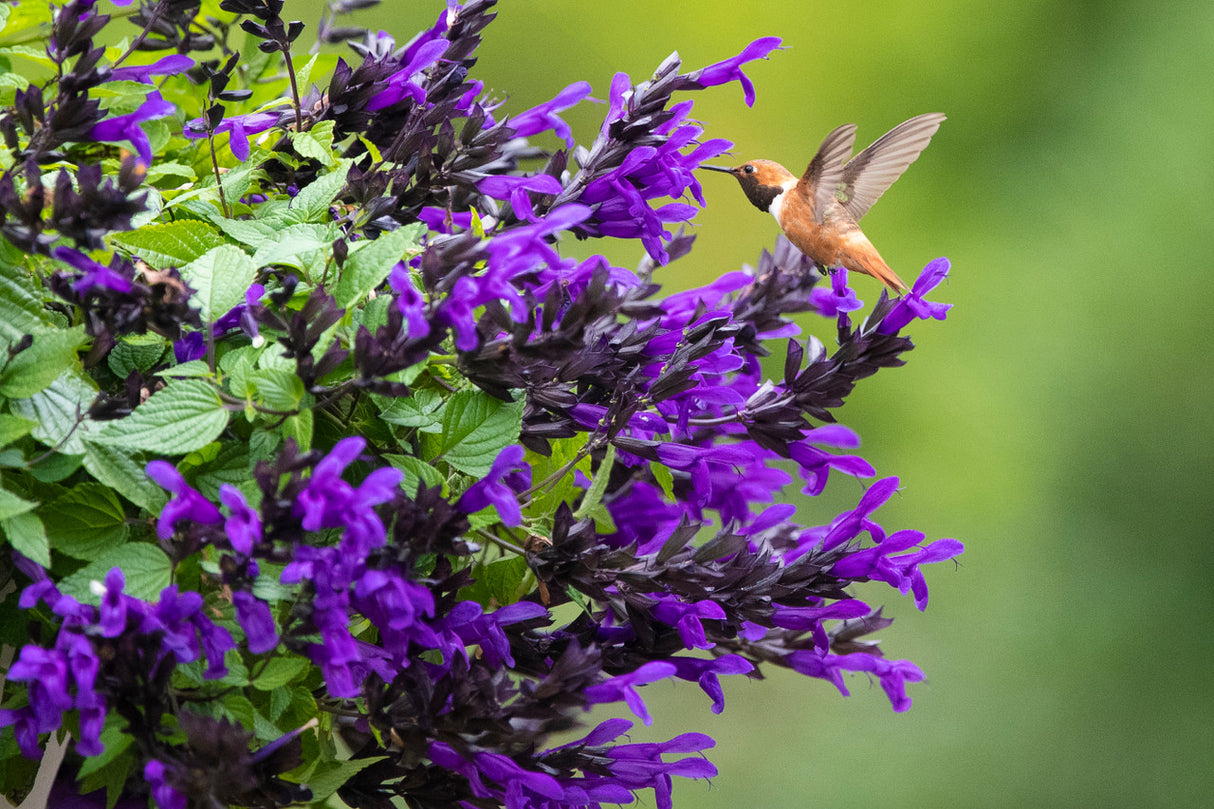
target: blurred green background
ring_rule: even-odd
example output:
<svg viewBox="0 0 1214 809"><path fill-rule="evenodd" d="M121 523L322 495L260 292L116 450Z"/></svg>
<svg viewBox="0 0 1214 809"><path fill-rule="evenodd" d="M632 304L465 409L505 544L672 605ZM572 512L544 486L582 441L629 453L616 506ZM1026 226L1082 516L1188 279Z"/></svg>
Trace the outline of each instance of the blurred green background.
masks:
<svg viewBox="0 0 1214 809"><path fill-rule="evenodd" d="M846 121L859 124L858 146L914 114L941 110L950 116L926 152L865 219L865 231L907 281L936 255L952 259L952 276L932 297L957 304L945 323L915 324L909 364L863 382L839 416L865 439L862 451L882 475L899 474L904 491L877 515L888 529L912 527L967 543L959 568L944 563L928 571L932 600L925 614L886 589L861 593L899 618L881 637L888 656L916 660L929 680L912 688L913 709L895 716L880 688L857 676L846 700L825 683L773 670L765 683L732 678L720 717L693 686L652 685L645 695L657 721L633 739L656 739L700 729L719 741L711 757L722 773L710 783L676 782L675 807L1073 807L1209 806L1214 769L1212 467L1210 249L1214 244L1214 4L1207 2L815 2L505 0L486 34L477 75L516 112L549 98L571 81L586 79L602 99L616 70L642 81L674 49L689 70L732 56L758 36L781 35L789 48L747 68L759 95L752 110L735 84L696 93L694 114L713 136L736 142L735 160L769 157L799 173L827 132ZM755 260L777 235L773 219L755 210L727 176L703 178L709 206L696 220L697 249L657 275L668 288L686 288ZM402 41L433 20L443 3L388 1L361 22L390 30ZM817 525L856 501L860 487L837 478L821 499L804 505L801 520ZM640 245L596 243L569 246L574 253L603 252L619 265L636 266ZM587 104L567 115L580 142L590 142L605 108ZM870 307L880 288L862 276L853 282ZM829 324L805 321L830 346ZM303 19L320 3L293 0Z"/></svg>

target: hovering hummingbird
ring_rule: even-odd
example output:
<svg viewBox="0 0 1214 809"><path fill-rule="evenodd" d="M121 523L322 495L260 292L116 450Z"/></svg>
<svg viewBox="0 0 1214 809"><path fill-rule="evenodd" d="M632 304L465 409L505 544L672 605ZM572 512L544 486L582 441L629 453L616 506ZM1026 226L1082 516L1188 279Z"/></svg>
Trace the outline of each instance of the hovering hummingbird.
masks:
<svg viewBox="0 0 1214 809"><path fill-rule="evenodd" d="M761 210L771 213L788 239L819 266L828 270L839 266L875 277L900 294L909 288L885 262L861 230L857 222L920 154L947 116L939 113L922 114L899 124L852 158L856 127L853 123L840 126L827 136L799 180L780 164L767 160L753 160L736 167L700 166L706 169L728 173L736 177L749 200Z"/></svg>

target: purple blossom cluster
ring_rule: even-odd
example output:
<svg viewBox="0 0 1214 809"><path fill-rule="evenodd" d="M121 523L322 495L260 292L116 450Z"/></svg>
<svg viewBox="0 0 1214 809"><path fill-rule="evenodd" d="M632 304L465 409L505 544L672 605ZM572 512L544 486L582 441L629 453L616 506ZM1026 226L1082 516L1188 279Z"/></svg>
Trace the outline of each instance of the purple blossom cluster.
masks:
<svg viewBox="0 0 1214 809"><path fill-rule="evenodd" d="M234 159L250 160L249 136L269 132L261 168L271 188L284 196L324 175L322 164L296 152L286 131L330 123L341 155L353 160L335 217L343 236L333 247L339 270L352 243L420 223L426 231L417 254L394 265L376 295L390 297L382 323L360 321L352 340L324 340L346 315L323 282L296 297L302 279L265 267L239 304L202 331L173 267L143 270L121 256L106 266L81 251L130 220L73 225L24 207L10 171L0 178L6 237L67 264L50 286L83 313L103 355L118 337L150 328L174 339L178 363L264 338L276 341L309 395L354 424L379 397L443 400L456 388L520 406L519 426L475 477L424 453L422 439L374 428L361 435L325 435L308 451L289 438L259 456L247 487L224 483L206 496L183 464L152 460L146 474L172 496L156 517L155 537L177 568L191 567L214 603L172 585L153 604L127 595L122 570L95 584L97 607L62 594L43 569L22 558L24 609L44 601L57 618L55 638L24 646L8 678L27 684L28 704L0 712L28 756L75 711L80 755L97 755L104 718L116 712L138 743L141 786L162 809L211 805L280 806L308 798L307 788L280 777L299 764L303 728L252 750L254 734L218 709L223 694L174 682L174 670L205 657L204 679L225 677L224 655L239 655L250 670L299 661L317 668L305 692L326 724L367 766L352 772L337 793L352 808L387 809L398 797L415 807L584 807L629 802L643 789L668 809L674 777L712 777L709 736L692 732L658 744L627 741L628 720L611 719L560 745L593 706L619 702L649 725L644 686L671 678L697 684L717 714L726 706L720 677L777 665L847 690L844 672L862 672L880 683L897 712L910 707L906 686L924 678L911 661L887 659L869 635L891 623L848 589L877 580L927 606L924 565L955 558L963 546L910 530L886 531L873 516L899 486L896 477L877 478L852 508L815 526L794 523L789 488L817 497L834 475L876 479L874 467L855 453L860 438L832 415L860 379L905 362L911 322L945 318L949 305L926 299L949 273L946 259L931 262L904 298L881 296L867 316L843 269L829 277L782 238L755 263L695 289L660 296L656 268L687 255L694 241L678 227L706 203L695 170L732 146L704 135L682 94L737 81L750 105L755 91L743 67L776 51L781 40L761 38L730 59L688 73L674 54L645 82L613 77L602 124L590 146L579 146L560 113L589 97L589 84L576 82L533 109L507 115L473 75L481 33L493 19L493 0L449 2L433 25L403 47L382 33L357 44L358 65L340 61L329 84L279 111L227 115L236 61L204 66L208 107L184 132L199 141L225 132ZM131 143L142 166L153 159L140 123L171 112L154 91L136 112L108 118L80 98L76 138ZM224 0L265 52L287 54L300 26L282 19L282 0ZM559 253L560 238L635 238L646 254L636 271ZM206 45L182 18L184 4L167 3L140 41L185 50ZM65 137L30 111L0 118L0 129L55 148ZM77 1L75 25L57 44L90 54L99 16ZM405 473L384 460L403 447L441 475L404 487ZM149 277L178 283L177 307L150 308ZM837 348L800 333L800 312L832 325ZM138 183L103 187L99 180L75 193L138 199ZM168 58L120 77L137 82L187 65ZM785 347L782 373L770 379L761 362L777 340ZM130 400L162 366L122 380ZM566 146L548 154L528 139L549 131ZM195 705L170 728L164 720L182 700ZM437 355L450 373L425 370L400 379ZM516 573L514 590L487 583L506 570ZM562 622L553 609L571 602L582 608ZM130 410L112 393L110 417ZM77 240L57 247L47 230ZM25 95L17 110L42 109Z"/></svg>

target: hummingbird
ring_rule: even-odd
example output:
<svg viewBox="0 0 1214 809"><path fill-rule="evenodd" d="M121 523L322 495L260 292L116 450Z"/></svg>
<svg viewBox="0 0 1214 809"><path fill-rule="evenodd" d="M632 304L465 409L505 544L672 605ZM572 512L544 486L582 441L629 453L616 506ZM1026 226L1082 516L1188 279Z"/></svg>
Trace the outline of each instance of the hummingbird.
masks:
<svg viewBox="0 0 1214 809"><path fill-rule="evenodd" d="M852 158L856 124L845 124L830 132L799 179L774 160L757 159L732 168L705 165L700 168L733 174L752 205L773 215L788 240L827 272L838 266L874 277L901 295L909 289L883 259L858 225L860 219L921 153L946 117L941 112L918 115L896 126Z"/></svg>

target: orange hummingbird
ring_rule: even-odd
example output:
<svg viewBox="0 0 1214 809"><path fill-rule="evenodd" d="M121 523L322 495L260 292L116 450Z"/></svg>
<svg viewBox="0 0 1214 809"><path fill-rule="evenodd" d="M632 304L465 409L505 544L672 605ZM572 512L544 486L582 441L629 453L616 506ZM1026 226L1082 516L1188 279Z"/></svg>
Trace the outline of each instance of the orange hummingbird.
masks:
<svg viewBox="0 0 1214 809"><path fill-rule="evenodd" d="M767 160L754 160L733 168L704 165L700 168L729 173L736 177L749 200L759 209L771 213L790 242L826 271L839 266L877 278L900 295L909 288L884 261L858 225L859 220L920 154L947 116L939 113L922 114L899 124L852 158L856 127L853 123L840 126L827 136L799 180L780 164Z"/></svg>

